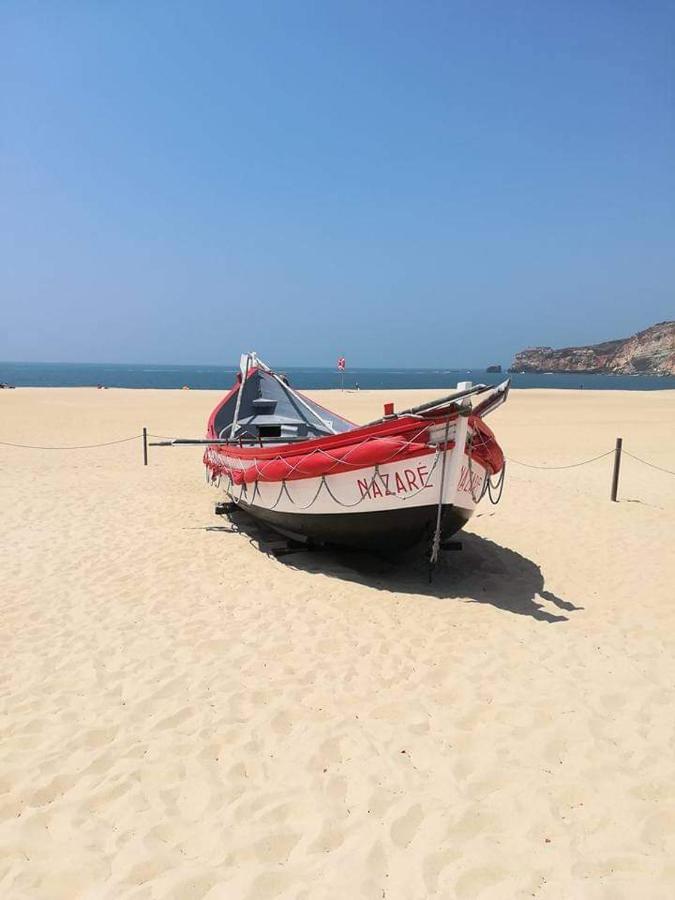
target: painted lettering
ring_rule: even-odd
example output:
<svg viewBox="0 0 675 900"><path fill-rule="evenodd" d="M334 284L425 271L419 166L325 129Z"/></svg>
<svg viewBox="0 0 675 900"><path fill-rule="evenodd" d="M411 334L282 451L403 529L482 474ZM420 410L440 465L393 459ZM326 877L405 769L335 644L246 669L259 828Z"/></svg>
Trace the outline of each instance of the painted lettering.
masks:
<svg viewBox="0 0 675 900"><path fill-rule="evenodd" d="M370 479L357 479L357 485L361 494L361 498L367 497L369 498L371 497L370 488Z"/></svg>
<svg viewBox="0 0 675 900"><path fill-rule="evenodd" d="M458 482L458 490L469 493L477 494L482 487L483 479L482 473L474 472L469 472L468 468L463 467Z"/></svg>
<svg viewBox="0 0 675 900"><path fill-rule="evenodd" d="M420 464L413 468L407 468L402 471L396 471L389 473L377 472L374 477L359 479L356 482L361 498L375 499L387 496L393 496L411 491L418 491L432 486L427 483L431 474L429 468L426 464ZM467 489L466 487L462 488L462 482L469 484L465 480L465 470L461 471L459 489Z"/></svg>
<svg viewBox="0 0 675 900"><path fill-rule="evenodd" d="M380 473L380 478L382 482L385 489L385 496L392 496L393 494L389 489L389 483L390 475L385 473L385 474Z"/></svg>

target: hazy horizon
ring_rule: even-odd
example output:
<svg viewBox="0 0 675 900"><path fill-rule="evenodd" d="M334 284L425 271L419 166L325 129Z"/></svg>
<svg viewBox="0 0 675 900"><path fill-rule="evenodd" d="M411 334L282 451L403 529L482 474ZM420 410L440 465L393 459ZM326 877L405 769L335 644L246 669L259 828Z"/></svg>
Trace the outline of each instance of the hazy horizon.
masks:
<svg viewBox="0 0 675 900"><path fill-rule="evenodd" d="M150 360L130 360L126 361L102 360L68 360L46 359L32 360L20 359L0 359L0 364L23 365L123 366L138 367L142 366L182 368L193 368L203 366L209 368L238 369L239 361L223 361L176 362L169 360L156 361ZM426 370L431 371L442 369L450 371L459 371L470 370L479 371L493 365L501 365L505 371L513 362L513 357L507 361L495 359L490 362L469 363L447 363L429 366L394 364L375 366L353 362L347 357L347 370L352 369ZM335 369L337 360L328 361L319 365L305 365L293 362L264 359L267 363L280 370L285 368L298 369ZM606 341L626 339L633 335L626 335L621 338L607 338ZM536 346L544 347L548 345L531 345L530 347L520 347L521 350L532 349ZM551 348L560 351L573 348L573 346ZM651 325L664 324L672 320L664 320ZM637 331L643 331L652 326L646 326ZM585 345L574 345L580 347Z"/></svg>

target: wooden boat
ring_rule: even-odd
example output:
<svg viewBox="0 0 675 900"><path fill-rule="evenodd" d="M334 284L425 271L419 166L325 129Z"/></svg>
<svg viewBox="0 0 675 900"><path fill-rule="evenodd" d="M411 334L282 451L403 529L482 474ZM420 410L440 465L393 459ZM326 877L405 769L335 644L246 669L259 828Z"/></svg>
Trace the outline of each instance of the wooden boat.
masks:
<svg viewBox="0 0 675 900"><path fill-rule="evenodd" d="M476 385L399 413L388 403L382 418L361 427L319 405L316 401L292 389L285 377L273 371L253 353L243 354L236 383L209 417L204 460L210 481L222 487L230 500L283 535L306 542L378 549L397 549L428 540L437 555L439 543L460 529L469 519L496 475L503 480L504 456L491 430L484 422L484 416L507 399L509 380L495 387Z"/></svg>

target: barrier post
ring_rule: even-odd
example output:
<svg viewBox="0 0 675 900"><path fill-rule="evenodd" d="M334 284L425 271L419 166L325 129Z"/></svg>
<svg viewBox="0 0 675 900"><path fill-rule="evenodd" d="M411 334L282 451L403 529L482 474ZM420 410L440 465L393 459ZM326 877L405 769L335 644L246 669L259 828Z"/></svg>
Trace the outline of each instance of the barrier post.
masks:
<svg viewBox="0 0 675 900"><path fill-rule="evenodd" d="M143 430L143 452L144 466L148 466L148 452L147 433L147 429L144 425Z"/></svg>
<svg viewBox="0 0 675 900"><path fill-rule="evenodd" d="M618 437L616 440L613 471L611 494L611 501L616 502L617 500L618 485L622 450L622 438Z"/></svg>

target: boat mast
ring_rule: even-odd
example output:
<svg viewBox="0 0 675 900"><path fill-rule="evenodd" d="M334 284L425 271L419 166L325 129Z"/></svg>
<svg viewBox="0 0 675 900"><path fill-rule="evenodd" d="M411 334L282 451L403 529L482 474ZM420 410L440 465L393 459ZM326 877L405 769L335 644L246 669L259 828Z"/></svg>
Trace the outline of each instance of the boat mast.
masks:
<svg viewBox="0 0 675 900"><path fill-rule="evenodd" d="M232 421L229 427L229 433L231 438L233 438L235 429L237 425L244 385L248 376L249 369L251 368L250 364L255 357L255 353L249 353L241 355L240 362L240 369L242 376L242 380L239 387L235 409Z"/></svg>

